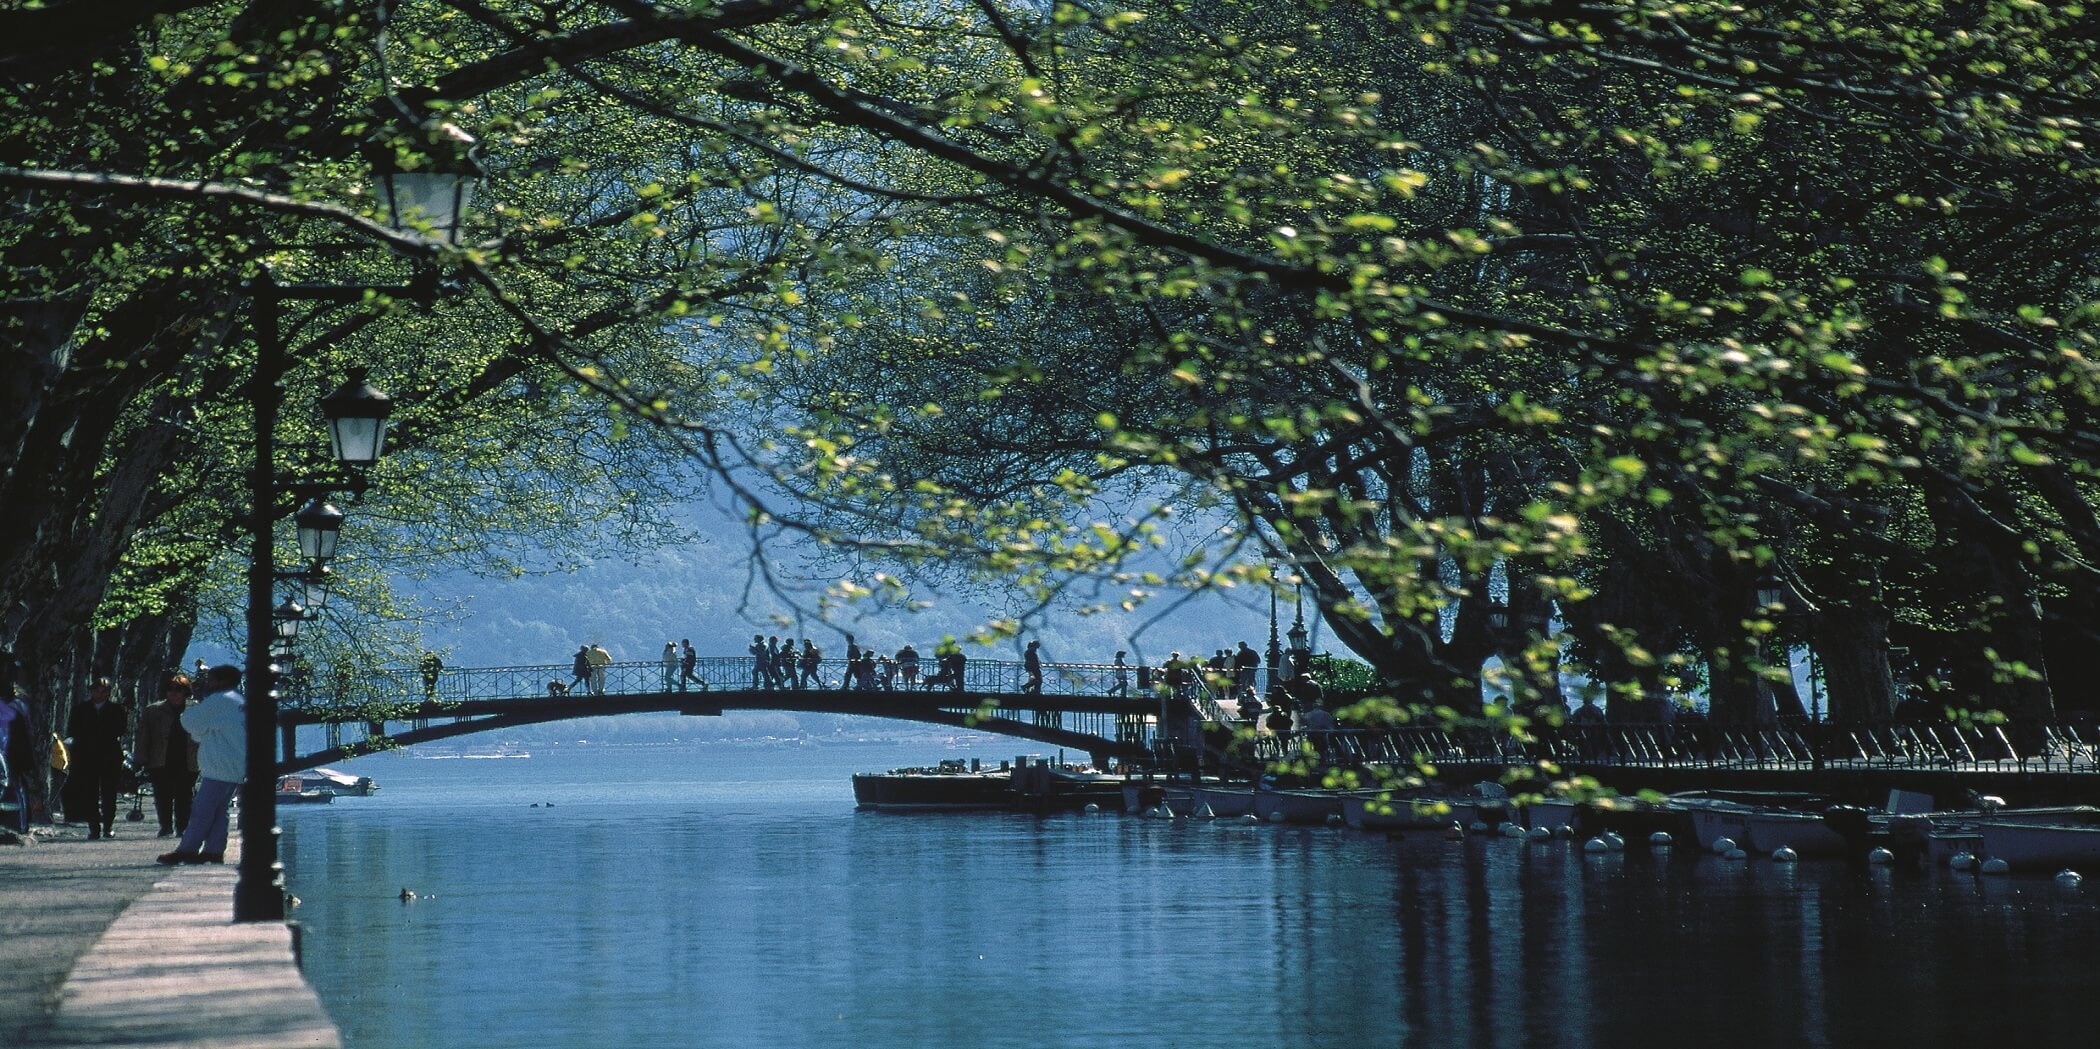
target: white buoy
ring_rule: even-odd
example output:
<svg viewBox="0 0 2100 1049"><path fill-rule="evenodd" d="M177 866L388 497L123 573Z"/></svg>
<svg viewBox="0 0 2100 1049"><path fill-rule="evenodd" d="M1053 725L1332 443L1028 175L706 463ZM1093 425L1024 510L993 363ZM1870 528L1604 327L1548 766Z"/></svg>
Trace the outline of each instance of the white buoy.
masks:
<svg viewBox="0 0 2100 1049"><path fill-rule="evenodd" d="M1240 822L1244 824L1258 824L1261 822L1260 817L1251 812L1243 814L1240 818Z"/></svg>
<svg viewBox="0 0 2100 1049"><path fill-rule="evenodd" d="M1192 815L1194 818L1203 819L1216 819L1216 815L1207 802L1200 805Z"/></svg>
<svg viewBox="0 0 2100 1049"><path fill-rule="evenodd" d="M1981 874L1993 875L2006 874L2011 870L2008 862L2000 858L1993 857L1983 861L1978 868Z"/></svg>
<svg viewBox="0 0 2100 1049"><path fill-rule="evenodd" d="M1609 850L1614 852L1623 850L1625 846L1624 838L1614 832L1608 831L1599 836Z"/></svg>
<svg viewBox="0 0 2100 1049"><path fill-rule="evenodd" d="M1968 871L1974 869L1977 864L1977 858L1974 854L1967 851L1962 851L1954 854L1948 861L1950 869L1957 871Z"/></svg>
<svg viewBox="0 0 2100 1049"><path fill-rule="evenodd" d="M1515 839L1524 837L1525 829L1513 822L1504 822L1498 826L1498 831L1502 837Z"/></svg>
<svg viewBox="0 0 2100 1049"><path fill-rule="evenodd" d="M1174 818L1175 814L1169 805L1163 803L1156 805L1151 811L1152 818L1159 819L1170 820Z"/></svg>
<svg viewBox="0 0 2100 1049"><path fill-rule="evenodd" d="M1101 812L1101 806L1097 803L1090 803L1084 807L1084 812L1090 814L1095 814Z"/></svg>
<svg viewBox="0 0 2100 1049"><path fill-rule="evenodd" d="M1723 859L1740 861L1748 858L1748 853L1744 850L1740 848L1732 848L1722 855Z"/></svg>
<svg viewBox="0 0 2100 1049"><path fill-rule="evenodd" d="M1270 813L1267 818L1269 823L1284 823L1285 817L1282 811L1278 810Z"/></svg>
<svg viewBox="0 0 2100 1049"><path fill-rule="evenodd" d="M1895 856L1892 851L1884 847L1877 847L1869 851L1866 862L1876 865L1886 865L1894 862Z"/></svg>
<svg viewBox="0 0 2100 1049"><path fill-rule="evenodd" d="M1552 834L1558 838L1572 840L1575 836L1574 827L1564 824L1553 829Z"/></svg>
<svg viewBox="0 0 2100 1049"><path fill-rule="evenodd" d="M1585 853L1604 853L1610 851L1608 844L1600 837L1593 837L1585 841L1582 848Z"/></svg>
<svg viewBox="0 0 2100 1049"><path fill-rule="evenodd" d="M1674 838L1667 831L1658 831L1651 833L1647 841L1651 847L1669 847L1674 845Z"/></svg>
<svg viewBox="0 0 2100 1049"><path fill-rule="evenodd" d="M1466 835L1464 827L1454 820L1445 830L1445 836L1447 840L1454 841L1460 841L1464 839Z"/></svg>
<svg viewBox="0 0 2100 1049"><path fill-rule="evenodd" d="M2069 869L2060 870L2053 878L2058 885L2069 888L2076 888L2082 881L2082 876L2079 872Z"/></svg>
<svg viewBox="0 0 2100 1049"><path fill-rule="evenodd" d="M1799 857L1797 852L1790 847L1782 847L1772 853L1771 859L1776 863L1783 864L1792 864L1798 862Z"/></svg>
<svg viewBox="0 0 2100 1049"><path fill-rule="evenodd" d="M1724 854L1737 848L1737 844L1732 839L1723 837L1714 841L1711 846L1711 851L1717 854Z"/></svg>
<svg viewBox="0 0 2100 1049"><path fill-rule="evenodd" d="M1542 827L1533 827L1525 834L1525 838L1530 841L1550 841L1555 837L1554 832Z"/></svg>

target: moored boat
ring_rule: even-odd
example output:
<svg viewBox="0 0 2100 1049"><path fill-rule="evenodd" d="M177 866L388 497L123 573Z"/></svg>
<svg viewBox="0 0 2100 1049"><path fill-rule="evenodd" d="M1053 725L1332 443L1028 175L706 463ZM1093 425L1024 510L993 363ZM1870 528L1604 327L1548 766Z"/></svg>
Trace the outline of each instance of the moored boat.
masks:
<svg viewBox="0 0 2100 1049"><path fill-rule="evenodd" d="M332 791L311 787L303 777L296 775L282 777L278 782L275 796L278 804L325 804L334 802L336 795Z"/></svg>
<svg viewBox="0 0 2100 1049"><path fill-rule="evenodd" d="M1383 801L1375 794L1351 793L1342 797L1342 816L1345 823L1354 829L1370 831L1392 831L1448 828L1454 821L1454 815L1435 798L1400 796Z"/></svg>
<svg viewBox="0 0 2100 1049"><path fill-rule="evenodd" d="M1979 835L1984 858L2002 860L2016 870L2045 870L2066 868L2083 871L2100 871L2100 825L2031 823L1984 820L1973 825Z"/></svg>
<svg viewBox="0 0 2100 1049"><path fill-rule="evenodd" d="M324 790L339 796L371 796L377 792L378 786L370 777L358 776L328 768L316 768L307 771L302 777L306 789Z"/></svg>
<svg viewBox="0 0 2100 1049"><path fill-rule="evenodd" d="M1384 792L1375 789L1349 791L1314 789L1260 790L1253 795L1251 812L1263 821L1310 824L1326 823L1331 818L1342 819L1345 799L1352 796L1374 798Z"/></svg>
<svg viewBox="0 0 2100 1049"><path fill-rule="evenodd" d="M1210 815L1216 818L1234 818L1243 816L1253 811L1253 804L1256 791L1249 785L1233 785L1213 784L1192 789L1190 802L1193 812L1200 815L1207 809Z"/></svg>
<svg viewBox="0 0 2100 1049"><path fill-rule="evenodd" d="M1002 771L970 771L957 763L945 763L938 767L899 769L884 773L861 773L853 776L855 798L858 808L882 811L954 811L1012 809L1016 803L1010 773Z"/></svg>

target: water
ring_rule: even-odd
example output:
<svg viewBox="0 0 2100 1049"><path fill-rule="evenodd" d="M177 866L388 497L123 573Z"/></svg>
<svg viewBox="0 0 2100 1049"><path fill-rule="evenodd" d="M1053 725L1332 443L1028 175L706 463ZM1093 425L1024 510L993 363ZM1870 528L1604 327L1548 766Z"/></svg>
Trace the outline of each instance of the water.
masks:
<svg viewBox="0 0 2100 1049"><path fill-rule="evenodd" d="M2062 890L2049 880L1717 860L1688 849L1586 856L1565 843L1372 837L1342 830L1139 820L1116 816L896 815L853 812L849 773L958 756L933 747L746 747L556 747L514 760L366 758L347 767L381 781L381 795L283 810L284 851L304 928L306 972L355 1049L511 1047L969 1047L1618 1046L1682 1039L1718 1046L2093 1045L2092 990L2100 957L2100 889Z"/></svg>

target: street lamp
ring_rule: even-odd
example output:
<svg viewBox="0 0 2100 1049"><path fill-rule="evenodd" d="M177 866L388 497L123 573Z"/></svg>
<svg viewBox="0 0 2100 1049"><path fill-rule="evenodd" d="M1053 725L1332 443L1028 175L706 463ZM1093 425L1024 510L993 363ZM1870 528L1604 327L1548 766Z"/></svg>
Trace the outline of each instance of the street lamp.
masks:
<svg viewBox="0 0 2100 1049"><path fill-rule="evenodd" d="M376 463L383 451L388 418L392 408L392 399L365 381L366 368L350 368L346 383L320 401L320 409L327 423L333 456L344 465L368 466Z"/></svg>
<svg viewBox="0 0 2100 1049"><path fill-rule="evenodd" d="M249 479L251 556L247 610L246 733L248 776L241 788L242 856L234 897L235 921L281 921L285 916L285 888L279 855L274 772L279 760L278 660L289 658L289 644L305 611L295 602L274 606L276 498L285 491L308 492L342 485L279 485L275 473L275 431L283 401L286 360L280 316L285 299L349 305L362 302L375 292L427 300L437 289L434 280L398 287L351 285L279 285L266 270L251 286L252 323L257 352L250 389L255 438ZM406 157L390 143L373 155L374 172L389 225L399 233L426 232L442 243L457 244L476 173L472 139L451 124L423 127L422 155ZM382 452L390 402L357 371L322 403L333 453L344 467L370 466ZM326 587L321 562L333 557L344 514L317 497L295 515L300 553L311 567L310 581ZM299 607L297 618L278 614Z"/></svg>
<svg viewBox="0 0 2100 1049"><path fill-rule="evenodd" d="M302 557L315 562L330 560L334 557L340 530L345 520L345 514L332 504L316 499L308 503L295 517L298 546Z"/></svg>
<svg viewBox="0 0 2100 1049"><path fill-rule="evenodd" d="M306 609L291 598L287 598L273 609L272 614L274 636L287 643L296 641L300 629L300 625L306 618Z"/></svg>
<svg viewBox="0 0 2100 1049"><path fill-rule="evenodd" d="M1768 570L1757 580L1757 598L1761 607L1770 608L1784 608L1789 589L1785 581L1774 571Z"/></svg>
<svg viewBox="0 0 2100 1049"><path fill-rule="evenodd" d="M368 152L389 226L400 232L426 226L438 241L456 245L479 173L476 139L450 123L436 123L420 129L423 139L421 154L406 159L391 141L375 141Z"/></svg>
<svg viewBox="0 0 2100 1049"><path fill-rule="evenodd" d="M305 572L296 574L293 578L301 585L302 602L311 613L318 613L326 609L330 597L333 571L324 564L316 563Z"/></svg>
<svg viewBox="0 0 2100 1049"><path fill-rule="evenodd" d="M1280 575L1280 566L1271 562L1269 627L1266 657L1269 677L1268 688L1271 693L1280 685L1279 674L1281 659L1281 651L1279 642L1277 605L1278 599L1276 584Z"/></svg>

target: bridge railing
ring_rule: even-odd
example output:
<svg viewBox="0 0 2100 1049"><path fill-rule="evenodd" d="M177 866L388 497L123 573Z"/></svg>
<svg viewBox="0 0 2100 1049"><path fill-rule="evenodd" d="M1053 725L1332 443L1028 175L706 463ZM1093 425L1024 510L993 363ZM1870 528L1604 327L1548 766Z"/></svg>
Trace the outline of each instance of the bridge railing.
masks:
<svg viewBox="0 0 2100 1049"><path fill-rule="evenodd" d="M812 674L775 685L749 656L699 657L689 675L681 663L665 664L657 660L615 662L578 677L569 663L485 668L444 668L431 675L417 669L378 669L358 680L360 698L409 705L431 702L445 705L486 700L511 700L558 695L629 695L722 690L961 691L1019 696L1030 692L1029 674L1021 661L967 659L960 683L938 676L931 658L922 662L916 680L909 683L894 670L886 684L879 677L871 687L847 678L843 659L823 659ZM1146 698L1159 688L1140 689L1138 667L1109 664L1044 662L1039 694L1050 696L1088 696ZM1194 695L1209 716L1225 716L1213 701L1228 689L1195 685Z"/></svg>

